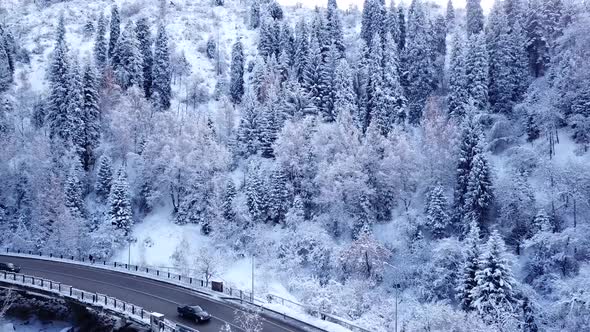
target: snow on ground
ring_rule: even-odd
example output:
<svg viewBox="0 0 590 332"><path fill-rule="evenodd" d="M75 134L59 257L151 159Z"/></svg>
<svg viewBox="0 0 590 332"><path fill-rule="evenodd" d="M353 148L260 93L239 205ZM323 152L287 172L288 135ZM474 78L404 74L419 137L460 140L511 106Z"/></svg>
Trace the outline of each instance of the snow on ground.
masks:
<svg viewBox="0 0 590 332"><path fill-rule="evenodd" d="M58 321L42 322L38 320L28 320L26 321L14 319L10 319L5 325L0 324L0 332L56 332L67 331L71 326L71 324L64 322Z"/></svg>

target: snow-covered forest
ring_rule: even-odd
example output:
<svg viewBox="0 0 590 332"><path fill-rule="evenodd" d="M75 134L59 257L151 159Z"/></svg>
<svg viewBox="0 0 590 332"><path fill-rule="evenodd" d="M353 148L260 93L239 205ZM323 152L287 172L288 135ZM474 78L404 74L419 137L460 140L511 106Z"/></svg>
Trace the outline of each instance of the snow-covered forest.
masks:
<svg viewBox="0 0 590 332"><path fill-rule="evenodd" d="M579 0L498 0L485 16L479 0L467 0L465 9L419 0L404 3L367 0L357 7L339 8L336 0L316 8L284 7L272 0L1 0L0 7L0 247L109 259L132 243L136 229L158 219L150 237L154 241L170 227L193 234L209 244L198 253L187 250L193 243L180 240L169 260L174 266L206 265L205 276L214 275L215 261L230 261L252 256L299 302L318 307L374 331L392 332L397 321L400 331L589 331L590 323L590 2Z"/></svg>

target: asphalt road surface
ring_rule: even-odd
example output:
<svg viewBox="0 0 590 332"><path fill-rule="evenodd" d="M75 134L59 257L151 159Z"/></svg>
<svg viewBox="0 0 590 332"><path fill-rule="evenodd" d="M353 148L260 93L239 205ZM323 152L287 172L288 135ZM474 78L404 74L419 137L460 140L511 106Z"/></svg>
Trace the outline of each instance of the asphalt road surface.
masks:
<svg viewBox="0 0 590 332"><path fill-rule="evenodd" d="M72 264L34 259L6 256L0 255L0 262L11 262L21 267L21 273L55 281L87 291L105 294L130 303L140 306L149 311L161 313L168 319L196 329L202 332L219 332L226 322L231 325L232 331L243 331L240 326L235 313L237 308L223 302L215 300L192 291L166 283L118 272ZM198 324L181 318L177 316L176 307L182 304L199 305L212 315L211 321ZM263 331L268 332L285 332L306 331L281 320L264 316Z"/></svg>

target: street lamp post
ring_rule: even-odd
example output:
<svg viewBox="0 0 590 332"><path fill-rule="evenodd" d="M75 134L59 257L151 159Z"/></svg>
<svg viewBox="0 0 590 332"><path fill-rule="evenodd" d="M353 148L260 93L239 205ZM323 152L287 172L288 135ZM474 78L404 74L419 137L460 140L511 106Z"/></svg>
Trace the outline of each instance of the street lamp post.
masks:
<svg viewBox="0 0 590 332"><path fill-rule="evenodd" d="M252 267L251 265L252 270L251 281L252 285L251 294L251 302L254 303L254 271L255 267L254 262L254 256L252 253Z"/></svg>
<svg viewBox="0 0 590 332"><path fill-rule="evenodd" d="M399 331L398 330L398 313L399 293L400 285L399 283L395 283L394 285L395 291L395 332ZM383 263L393 269L395 269L396 268L392 265L386 262Z"/></svg>

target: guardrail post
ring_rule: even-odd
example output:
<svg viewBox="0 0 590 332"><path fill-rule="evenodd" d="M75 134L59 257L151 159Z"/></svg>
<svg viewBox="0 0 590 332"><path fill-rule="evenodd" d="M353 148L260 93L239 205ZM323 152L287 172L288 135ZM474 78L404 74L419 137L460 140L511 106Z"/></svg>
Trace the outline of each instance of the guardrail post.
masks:
<svg viewBox="0 0 590 332"><path fill-rule="evenodd" d="M44 281L45 280L41 279L41 287L44 287Z"/></svg>
<svg viewBox="0 0 590 332"><path fill-rule="evenodd" d="M127 310L126 309L126 302L123 302L123 311Z"/></svg>
<svg viewBox="0 0 590 332"><path fill-rule="evenodd" d="M8 273L4 272L4 279L7 279L7 274Z"/></svg>
<svg viewBox="0 0 590 332"><path fill-rule="evenodd" d="M16 274L13 274L14 280L15 282L16 280ZM23 277L23 281L24 283L24 279Z"/></svg>
<svg viewBox="0 0 590 332"><path fill-rule="evenodd" d="M108 305L108 298L105 294L105 306Z"/></svg>
<svg viewBox="0 0 590 332"><path fill-rule="evenodd" d="M70 296L72 296L73 292L72 291L72 287L71 285L69 290Z"/></svg>
<svg viewBox="0 0 590 332"><path fill-rule="evenodd" d="M146 267L146 273L149 273L149 268Z"/></svg>
<svg viewBox="0 0 590 332"><path fill-rule="evenodd" d="M202 279L201 281L200 279L201 286L202 288L204 284Z"/></svg>
<svg viewBox="0 0 590 332"><path fill-rule="evenodd" d="M140 317L143 319L144 310L142 308L140 312Z"/></svg>
<svg viewBox="0 0 590 332"><path fill-rule="evenodd" d="M114 303L114 307L117 308L117 302L116 298L113 299Z"/></svg>
<svg viewBox="0 0 590 332"><path fill-rule="evenodd" d="M132 309L131 307L132 311L132 314L135 314L135 308L133 304L132 305Z"/></svg>
<svg viewBox="0 0 590 332"><path fill-rule="evenodd" d="M170 272L166 273L168 274L168 278L170 278Z"/></svg>
<svg viewBox="0 0 590 332"><path fill-rule="evenodd" d="M81 299L84 300L84 291L82 291L81 294Z"/></svg>
<svg viewBox="0 0 590 332"><path fill-rule="evenodd" d="M192 284L192 277L189 278L189 283Z"/></svg>
<svg viewBox="0 0 590 332"><path fill-rule="evenodd" d="M104 260L103 263L103 265L106 265L106 260Z"/></svg>
<svg viewBox="0 0 590 332"><path fill-rule="evenodd" d="M128 269L128 265L126 263L125 265L125 269Z"/></svg>
<svg viewBox="0 0 590 332"><path fill-rule="evenodd" d="M117 262L114 262L114 267L117 267Z"/></svg>
<svg viewBox="0 0 590 332"><path fill-rule="evenodd" d="M63 259L63 255L60 255L60 259Z"/></svg>
<svg viewBox="0 0 590 332"><path fill-rule="evenodd" d="M138 271L138 266L136 264L135 269L135 271Z"/></svg>
<svg viewBox="0 0 590 332"><path fill-rule="evenodd" d="M50 256L51 259L53 257L51 252L49 256Z"/></svg>
<svg viewBox="0 0 590 332"><path fill-rule="evenodd" d="M181 281L181 275L178 276L179 281Z"/></svg>
<svg viewBox="0 0 590 332"><path fill-rule="evenodd" d="M71 256L71 260L74 260L74 256Z"/></svg>
<svg viewBox="0 0 590 332"><path fill-rule="evenodd" d="M61 292L61 283L58 283L58 291Z"/></svg>
<svg viewBox="0 0 590 332"><path fill-rule="evenodd" d="M158 277L159 275L159 270L156 270L157 274Z"/></svg>
<svg viewBox="0 0 590 332"><path fill-rule="evenodd" d="M94 294L92 296L92 302L95 303L96 303L96 298Z"/></svg>
<svg viewBox="0 0 590 332"><path fill-rule="evenodd" d="M32 251L29 251L29 255L33 254L32 253Z"/></svg>

